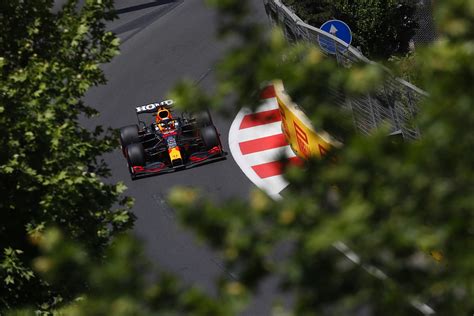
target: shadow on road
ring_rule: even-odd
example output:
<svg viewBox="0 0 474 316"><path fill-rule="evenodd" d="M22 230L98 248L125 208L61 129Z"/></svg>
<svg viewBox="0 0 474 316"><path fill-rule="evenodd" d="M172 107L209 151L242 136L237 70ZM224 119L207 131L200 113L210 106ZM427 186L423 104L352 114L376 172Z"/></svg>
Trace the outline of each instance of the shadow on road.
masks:
<svg viewBox="0 0 474 316"><path fill-rule="evenodd" d="M157 0L155 1L139 5L132 6L116 10L116 14L120 15L121 14L131 12L148 8L158 6L167 4L175 2L174 0Z"/></svg>
<svg viewBox="0 0 474 316"><path fill-rule="evenodd" d="M124 43L144 29L159 18L171 11L183 2L185 0L156 0L156 1L140 5L132 6L116 10L117 15L132 12L149 8L157 7L157 9L151 11L131 21L112 30L115 34L119 35L125 33L129 31L135 30L133 33L121 39L122 44Z"/></svg>

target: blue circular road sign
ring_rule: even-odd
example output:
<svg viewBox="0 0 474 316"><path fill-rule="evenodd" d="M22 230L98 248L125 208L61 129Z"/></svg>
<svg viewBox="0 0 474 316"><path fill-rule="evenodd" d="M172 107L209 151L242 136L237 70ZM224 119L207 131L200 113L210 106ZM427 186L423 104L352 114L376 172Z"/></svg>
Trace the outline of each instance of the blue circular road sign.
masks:
<svg viewBox="0 0 474 316"><path fill-rule="evenodd" d="M349 27L345 22L338 20L330 20L324 23L323 23L320 29L328 33L329 33L338 38L350 46L352 40L352 36L351 31ZM341 47L341 45L336 46L337 43L332 39L323 35L318 35L318 41L321 48L328 53L332 54L336 54L336 49L343 50L347 49L345 47Z"/></svg>

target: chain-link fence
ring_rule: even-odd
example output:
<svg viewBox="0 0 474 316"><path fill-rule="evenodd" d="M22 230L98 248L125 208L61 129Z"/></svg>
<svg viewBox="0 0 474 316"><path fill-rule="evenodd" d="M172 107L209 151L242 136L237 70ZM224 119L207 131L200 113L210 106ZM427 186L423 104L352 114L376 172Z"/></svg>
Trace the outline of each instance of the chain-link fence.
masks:
<svg viewBox="0 0 474 316"><path fill-rule="evenodd" d="M417 5L416 18L419 25L416 33L413 39L416 47L416 43L424 44L433 42L437 37L437 33L436 28L433 17L434 16L433 11L434 0L417 0Z"/></svg>
<svg viewBox="0 0 474 316"><path fill-rule="evenodd" d="M420 134L418 128L411 123L417 110L417 105L422 98L426 97L427 93L402 79L389 75L389 78L377 92L365 95L363 98L351 99L343 97L339 99L339 105L351 109L356 127L363 133L367 134L384 124L389 124L393 135L400 135L406 140L419 138ZM272 23L281 25L288 40L293 41L303 40L315 43L323 43L326 47L330 46L335 52L334 56L339 64L346 67L359 62L376 64L363 56L360 51L327 32L305 23L293 12L279 0L263 0L267 14Z"/></svg>

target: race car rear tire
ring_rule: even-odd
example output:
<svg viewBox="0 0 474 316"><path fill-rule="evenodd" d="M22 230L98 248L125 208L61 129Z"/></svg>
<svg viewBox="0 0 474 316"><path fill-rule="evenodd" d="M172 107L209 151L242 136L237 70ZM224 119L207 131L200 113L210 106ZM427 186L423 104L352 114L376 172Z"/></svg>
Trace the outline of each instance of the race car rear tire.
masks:
<svg viewBox="0 0 474 316"><path fill-rule="evenodd" d="M205 146L206 150L210 150L214 147L219 146L220 148L220 141L219 136L214 126L210 125L212 126L208 126L201 128L200 132L202 140Z"/></svg>
<svg viewBox="0 0 474 316"><path fill-rule="evenodd" d="M139 133L139 129L137 125L135 124L136 125L131 125L123 127L120 130L120 142L123 149L124 149L131 144L140 142Z"/></svg>
<svg viewBox="0 0 474 316"><path fill-rule="evenodd" d="M141 143L135 143L127 146L126 150L127 154L127 158L130 165L131 166L144 166L145 164L145 154L143 146Z"/></svg>
<svg viewBox="0 0 474 316"><path fill-rule="evenodd" d="M194 115L195 118L198 126L203 127L212 125L212 119L209 112L207 110L198 113Z"/></svg>

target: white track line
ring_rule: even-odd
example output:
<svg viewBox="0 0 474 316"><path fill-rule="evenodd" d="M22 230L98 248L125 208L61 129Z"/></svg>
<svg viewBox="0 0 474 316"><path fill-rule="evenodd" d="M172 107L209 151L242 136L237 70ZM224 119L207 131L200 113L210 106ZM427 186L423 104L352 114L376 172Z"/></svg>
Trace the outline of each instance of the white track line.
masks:
<svg viewBox="0 0 474 316"><path fill-rule="evenodd" d="M278 134L282 134L281 121L276 122L247 128L239 130L238 135L239 133L238 141L241 142L247 141L274 135Z"/></svg>
<svg viewBox="0 0 474 316"><path fill-rule="evenodd" d="M296 156L288 144L287 146L275 148L257 152L250 154L244 155L245 158L249 163L252 166L258 165L275 161L278 161L279 159L284 157L289 158Z"/></svg>

